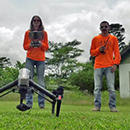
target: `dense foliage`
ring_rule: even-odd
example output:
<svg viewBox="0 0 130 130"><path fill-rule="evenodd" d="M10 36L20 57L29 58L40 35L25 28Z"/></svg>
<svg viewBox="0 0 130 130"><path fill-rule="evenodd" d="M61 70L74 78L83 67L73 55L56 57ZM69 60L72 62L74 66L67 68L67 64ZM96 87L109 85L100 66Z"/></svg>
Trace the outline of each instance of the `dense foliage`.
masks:
<svg viewBox="0 0 130 130"><path fill-rule="evenodd" d="M83 50L79 49L78 46L82 43L76 40L71 41L73 42L61 43L59 43L49 42L49 49L47 53L48 54L46 58L46 66L48 71L51 77L52 74L52 77L57 77L57 78L59 77L65 79L70 76L71 73L77 71L78 67L78 62L77 58L82 55Z"/></svg>
<svg viewBox="0 0 130 130"><path fill-rule="evenodd" d="M119 45L120 52L121 51L124 49L126 45L124 41L125 37L124 36L125 30L123 26L124 25L121 25L117 23L116 24L112 24L110 25L110 29L109 33L117 37Z"/></svg>
<svg viewBox="0 0 130 130"><path fill-rule="evenodd" d="M77 63L78 66L80 66L78 70L77 68L77 71L73 72L66 78L65 79L60 77L56 77L51 75L47 75L45 76L45 80L46 88L51 90L58 86L59 85L63 85L67 90L80 89L82 91L84 91L92 94L93 93L94 83L93 72L94 68L91 62L86 62L88 63ZM17 78L19 73L19 69L24 67L24 63L22 64L18 62L17 63L14 67L10 67L0 68L0 87L4 86L6 84L11 82ZM116 73L116 85L115 83L116 89L119 89L119 72L117 68ZM105 77L103 79L103 87L102 91L107 90L107 87ZM35 74L34 80L38 79L37 78Z"/></svg>

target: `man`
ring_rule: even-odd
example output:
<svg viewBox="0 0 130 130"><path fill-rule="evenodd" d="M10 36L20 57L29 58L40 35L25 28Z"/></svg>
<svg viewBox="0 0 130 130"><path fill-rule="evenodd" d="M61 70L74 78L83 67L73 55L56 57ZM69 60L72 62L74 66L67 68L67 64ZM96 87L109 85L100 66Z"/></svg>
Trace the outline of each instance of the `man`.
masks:
<svg viewBox="0 0 130 130"><path fill-rule="evenodd" d="M90 52L91 56L96 57L95 59L94 70L94 81L95 85L94 92L95 99L94 102L95 106L93 110L92 108L92 111L100 111L101 107L101 95L102 83L103 75L105 75L107 83L107 85L109 93L109 107L111 112L118 112L118 110L116 108L116 96L114 84L115 82L115 76L114 74L117 67L120 63L121 58L120 55L118 43L118 39L114 36L109 34L109 31L110 27L108 22L106 21L102 21L100 24L101 35L95 36L92 40L91 49L90 47Z"/></svg>

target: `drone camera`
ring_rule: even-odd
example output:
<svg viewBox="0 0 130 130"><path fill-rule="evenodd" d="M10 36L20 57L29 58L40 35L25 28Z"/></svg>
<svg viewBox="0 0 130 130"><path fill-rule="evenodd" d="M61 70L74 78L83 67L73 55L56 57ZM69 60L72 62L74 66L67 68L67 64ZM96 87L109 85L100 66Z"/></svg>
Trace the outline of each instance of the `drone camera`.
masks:
<svg viewBox="0 0 130 130"><path fill-rule="evenodd" d="M26 69L28 68L24 68L19 71L18 82L18 86L27 86L28 88L29 84L29 80L30 76L29 77L30 73L30 70Z"/></svg>

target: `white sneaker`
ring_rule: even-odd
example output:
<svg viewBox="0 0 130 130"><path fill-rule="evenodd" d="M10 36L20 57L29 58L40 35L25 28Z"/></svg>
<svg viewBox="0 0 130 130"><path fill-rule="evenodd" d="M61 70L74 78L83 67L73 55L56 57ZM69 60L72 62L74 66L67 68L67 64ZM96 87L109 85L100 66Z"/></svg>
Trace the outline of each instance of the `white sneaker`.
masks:
<svg viewBox="0 0 130 130"><path fill-rule="evenodd" d="M92 111L100 111L100 108L97 106L96 106L92 109L90 110Z"/></svg>
<svg viewBox="0 0 130 130"><path fill-rule="evenodd" d="M114 107L109 110L112 112L120 112Z"/></svg>

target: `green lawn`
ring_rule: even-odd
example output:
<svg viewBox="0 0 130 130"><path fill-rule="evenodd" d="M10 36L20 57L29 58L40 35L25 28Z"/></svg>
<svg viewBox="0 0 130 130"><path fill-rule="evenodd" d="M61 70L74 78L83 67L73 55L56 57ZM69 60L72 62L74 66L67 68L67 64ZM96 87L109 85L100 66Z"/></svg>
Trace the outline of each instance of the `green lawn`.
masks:
<svg viewBox="0 0 130 130"><path fill-rule="evenodd" d="M57 116L51 114L51 105L50 103L46 101L46 108L44 109L39 109L36 96L35 94L34 98L35 98L34 102L33 107L30 111L22 112L16 109L16 107L19 103L19 97L15 94L7 95L0 99L0 130L130 130L130 100L128 99L122 99L119 97L119 93L117 93L117 108L119 111L119 113L111 113L107 104L108 104L108 94L109 93L105 92L102 94L103 100L102 107L100 112L93 112L90 110L94 107L93 105L93 101L94 97L91 95L85 95L79 92L66 92L62 103L60 115L59 117L55 117Z"/></svg>

